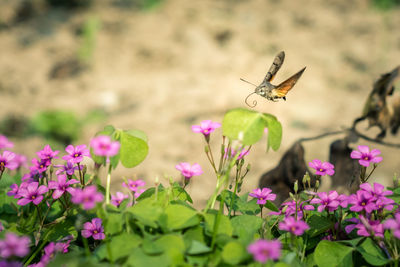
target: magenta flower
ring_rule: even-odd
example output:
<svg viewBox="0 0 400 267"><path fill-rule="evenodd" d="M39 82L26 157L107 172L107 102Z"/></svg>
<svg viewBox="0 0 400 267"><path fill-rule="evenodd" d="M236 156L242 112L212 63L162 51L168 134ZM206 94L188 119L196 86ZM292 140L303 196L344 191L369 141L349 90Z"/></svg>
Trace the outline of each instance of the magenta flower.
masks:
<svg viewBox="0 0 400 267"><path fill-rule="evenodd" d="M238 151L235 151L232 147L230 152L228 152L227 148L225 148L224 157L225 158L234 158L236 156L237 152ZM249 153L249 149L247 150L246 150L243 148L239 149L240 152L238 158L237 156L237 160L239 160L243 158L243 157Z"/></svg>
<svg viewBox="0 0 400 267"><path fill-rule="evenodd" d="M131 191L136 192L138 191L138 187L144 186L145 184L145 182L144 181L140 179L136 180L129 179L128 182L128 184L124 182L123 181L122 186L130 189Z"/></svg>
<svg viewBox="0 0 400 267"><path fill-rule="evenodd" d="M35 168L39 173L41 173L46 172L48 167L49 166L51 165L51 161L44 159L40 159L40 162L38 159L34 158L32 160L33 167L32 165L31 169Z"/></svg>
<svg viewBox="0 0 400 267"><path fill-rule="evenodd" d="M0 256L3 258L8 258L13 256L22 257L26 256L29 252L30 241L29 237L24 236L20 237L19 237L15 234L11 232L5 234L5 238L4 240L0 240Z"/></svg>
<svg viewBox="0 0 400 267"><path fill-rule="evenodd" d="M201 122L200 125L193 125L192 127L192 131L196 133L201 133L205 136L207 136L216 129L222 126L220 125L222 124L215 122L210 121L212 120L205 120Z"/></svg>
<svg viewBox="0 0 400 267"><path fill-rule="evenodd" d="M398 213L394 214L394 219L391 218L387 220L386 221L384 224L384 228L393 230L393 235L398 239L400 239L400 212L396 212Z"/></svg>
<svg viewBox="0 0 400 267"><path fill-rule="evenodd" d="M378 220L370 220L365 218L364 216L360 215L360 223L355 226L358 229L357 234L360 236L364 236L368 237L369 236L373 236L384 237L383 234L384 230L383 228L383 224Z"/></svg>
<svg viewBox="0 0 400 267"><path fill-rule="evenodd" d="M254 189L252 193L249 193L249 196L253 197L258 199L256 204L263 205L265 204L267 200L271 200L272 201L276 199L276 194L271 193L272 191L271 189L267 188L261 188L263 189L257 188L258 189Z"/></svg>
<svg viewBox="0 0 400 267"><path fill-rule="evenodd" d="M11 186L10 184L10 188L11 190L7 192L7 195L10 196L14 196L14 198L19 198L18 192L19 188L20 187L16 184L12 184Z"/></svg>
<svg viewBox="0 0 400 267"><path fill-rule="evenodd" d="M96 137L91 140L90 145L93 149L94 154L98 156L109 157L115 156L119 152L120 144L118 141L112 141L110 137L110 136L105 135L101 135Z"/></svg>
<svg viewBox="0 0 400 267"><path fill-rule="evenodd" d="M84 156L90 157L90 153L88 149L86 149L86 145L79 145L75 147L71 145L68 145L65 150L68 154L68 155L63 156L62 159L69 161L75 164L80 163L83 159Z"/></svg>
<svg viewBox="0 0 400 267"><path fill-rule="evenodd" d="M85 187L82 191L82 189L76 188L70 192L72 196L71 201L76 204L82 204L85 210L89 210L93 208L96 204L96 202L102 202L104 197L102 193L98 192L97 193L97 189L95 185Z"/></svg>
<svg viewBox="0 0 400 267"><path fill-rule="evenodd" d="M44 148L43 150L37 152L38 157L43 160L51 161L54 158L59 158L56 156L59 152L58 150L54 151L51 149L50 145L47 144Z"/></svg>
<svg viewBox="0 0 400 267"><path fill-rule="evenodd" d="M376 205L374 203L374 199L371 193L362 190L358 190L355 194L350 195L348 198L348 203L353 205L350 208L351 211L359 212L364 210L369 213L376 209Z"/></svg>
<svg viewBox="0 0 400 267"><path fill-rule="evenodd" d="M13 160L17 165L16 169L18 169L22 167L27 167L26 163L27 161L27 160L26 156L18 154L15 154L15 156Z"/></svg>
<svg viewBox="0 0 400 267"><path fill-rule="evenodd" d="M316 175L321 175L321 176L325 175L329 175L331 176L335 173L334 169L334 165L328 162L323 162L323 164L320 160L316 159L315 159L310 162L309 161L309 166L314 169L316 170Z"/></svg>
<svg viewBox="0 0 400 267"><path fill-rule="evenodd" d="M329 212L335 211L338 207L340 205L339 194L335 191L330 191L328 195L326 192L321 192L317 194L319 198L315 198L310 201L311 204L319 204L318 209L317 207L318 212L321 212L326 209Z"/></svg>
<svg viewBox="0 0 400 267"><path fill-rule="evenodd" d="M11 148L15 145L13 143L8 140L6 136L2 135L0 135L0 150L4 149L5 148Z"/></svg>
<svg viewBox="0 0 400 267"><path fill-rule="evenodd" d="M269 260L276 260L280 258L281 254L281 242L278 240L266 240L260 239L256 241L249 245L247 249L249 253L253 255L255 261L262 263L264 263L268 261Z"/></svg>
<svg viewBox="0 0 400 267"><path fill-rule="evenodd" d="M117 207L119 207L123 200L128 199L129 197L129 196L124 194L121 192L116 192L116 194L111 196L111 203Z"/></svg>
<svg viewBox="0 0 400 267"><path fill-rule="evenodd" d="M0 155L0 172L4 172L4 171L6 168L12 170L16 169L18 166L16 162L14 161L15 155L15 153L9 151L5 151L1 154Z"/></svg>
<svg viewBox="0 0 400 267"><path fill-rule="evenodd" d="M99 218L95 218L90 221L92 222L87 222L84 224L84 228L81 232L82 236L86 238L93 237L93 239L97 240L101 240L105 238L104 229L102 226L102 220Z"/></svg>
<svg viewBox="0 0 400 267"><path fill-rule="evenodd" d="M364 183L360 185L360 187L362 190L367 192L371 194L375 201L376 200L383 198L386 198L387 195L392 195L393 193L392 191L388 190L383 190L385 189L384 186L378 183L374 183L374 184L373 188L369 183Z"/></svg>
<svg viewBox="0 0 400 267"><path fill-rule="evenodd" d="M191 166L190 164L186 162L182 162L175 166L175 168L181 172L181 174L186 178L184 179L189 179L193 176L197 176L202 174L203 172L200 165L196 163Z"/></svg>
<svg viewBox="0 0 400 267"><path fill-rule="evenodd" d="M359 147L358 145L358 150L353 150L351 153L350 157L353 159L359 159L359 164L363 166L367 167L372 163L378 163L382 161L382 157L378 157L378 156L381 152L377 149L372 149L374 150L370 151L368 146L364 146L360 145Z"/></svg>
<svg viewBox="0 0 400 267"><path fill-rule="evenodd" d="M22 198L18 200L17 204L23 206L33 202L33 204L38 205L43 199L43 194L49 191L47 187L43 185L39 186L39 182L30 182L26 187L22 188L19 189L18 193Z"/></svg>
<svg viewBox="0 0 400 267"><path fill-rule="evenodd" d="M303 234L305 230L308 230L309 228L308 224L305 222L301 220L297 220L293 217L286 217L283 221L279 223L279 229L282 230L287 231L293 234L298 236Z"/></svg>
<svg viewBox="0 0 400 267"><path fill-rule="evenodd" d="M67 161L65 165L54 165L54 167L59 168L61 168L56 171L56 175L57 175L61 174L66 173L66 175L71 176L74 174L75 170L78 170L84 168L81 166L75 166L73 162Z"/></svg>
<svg viewBox="0 0 400 267"><path fill-rule="evenodd" d="M61 197L66 191L70 193L71 195L74 190L71 186L73 184L79 183L80 182L75 179L72 179L67 181L67 179L66 175L65 175L61 174L63 175L58 175L57 180L58 181L49 181L48 186L49 189L54 189L53 193L52 195L53 199L57 199Z"/></svg>

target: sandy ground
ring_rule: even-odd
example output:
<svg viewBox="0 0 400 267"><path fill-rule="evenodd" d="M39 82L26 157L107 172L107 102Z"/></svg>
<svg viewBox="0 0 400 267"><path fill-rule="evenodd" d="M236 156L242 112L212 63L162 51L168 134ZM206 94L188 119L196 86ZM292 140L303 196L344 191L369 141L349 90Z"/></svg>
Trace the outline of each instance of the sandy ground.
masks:
<svg viewBox="0 0 400 267"><path fill-rule="evenodd" d="M350 126L355 117L360 115L364 102L376 78L400 64L400 9L383 12L373 8L366 1L328 0L277 1L251 0L198 1L167 0L153 10L145 11L116 5L119 1L96 1L90 9L81 9L74 12L64 9L38 10L34 16L22 22L14 23L16 1L0 0L0 23L7 26L0 29L0 111L2 115L17 114L31 116L41 109L68 109L82 116L94 109L104 109L111 114L104 122L86 126L79 143L85 143L108 123L123 129L140 129L148 134L150 150L147 158L141 165L129 170L119 167L113 178L114 191L120 190L120 176L145 179L150 187L157 176L165 184L164 176L180 177L174 166L182 161L203 165L204 175L194 178L189 190L199 207L211 194L216 181L203 151L203 137L191 132L190 126L206 119L221 121L225 112L235 107L245 107L243 100L254 88L240 81L241 77L258 84L263 78L276 53L282 50L286 52L285 63L275 79L278 83L307 65L305 72L285 102L272 103L259 98L256 110L273 114L278 117L283 126L283 139L280 151L265 153L266 139L253 147L247 159L253 165L243 188L248 191L257 186L260 175L275 166L284 152L295 140ZM74 76L51 80L48 75L57 63L75 58L83 39L77 33L77 29L90 18L98 19L101 24L96 36L96 42L89 68ZM400 173L399 150L362 141L358 144L366 144L382 150L383 160L373 178L389 185L394 173ZM336 137L305 143L307 161L316 158L328 160L328 146ZM12 139L16 144L15 151L32 156L46 142L36 136L25 139ZM221 131L217 131L211 138L216 153L219 149ZM363 132L373 137L379 131L372 129ZM388 136L385 141L399 142L400 138Z"/></svg>

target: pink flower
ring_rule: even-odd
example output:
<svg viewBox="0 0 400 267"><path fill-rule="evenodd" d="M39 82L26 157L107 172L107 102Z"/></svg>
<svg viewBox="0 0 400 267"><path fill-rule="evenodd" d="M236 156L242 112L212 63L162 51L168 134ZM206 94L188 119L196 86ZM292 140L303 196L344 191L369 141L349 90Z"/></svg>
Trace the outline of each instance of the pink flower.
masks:
<svg viewBox="0 0 400 267"><path fill-rule="evenodd" d="M290 232L293 234L298 236L303 234L305 230L309 229L309 227L307 223L301 220L297 220L293 217L286 217L283 221L279 223L279 229L282 230Z"/></svg>
<svg viewBox="0 0 400 267"><path fill-rule="evenodd" d="M22 257L26 256L29 252L30 240L29 238L25 236L19 237L15 234L11 232L10 233L6 233L5 238L4 240L0 240L0 256L4 258L8 258L13 256Z"/></svg>
<svg viewBox="0 0 400 267"><path fill-rule="evenodd" d="M42 184L40 187L38 182L30 182L26 187L22 188L19 189L18 193L22 198L18 200L17 204L23 206L33 202L33 204L38 205L43 199L43 194L47 192L48 188Z"/></svg>
<svg viewBox="0 0 400 267"><path fill-rule="evenodd" d="M14 198L19 198L18 194L19 186L17 184L13 184L9 186L11 187L10 188L11 190L7 192L7 195L10 196L14 196Z"/></svg>
<svg viewBox="0 0 400 267"><path fill-rule="evenodd" d="M4 149L5 148L11 148L15 145L13 143L8 140L6 136L2 135L0 135L0 150Z"/></svg>
<svg viewBox="0 0 400 267"><path fill-rule="evenodd" d="M315 198L310 201L311 204L319 204L318 209L317 207L318 212L322 212L325 209L329 212L335 211L338 207L340 205L339 194L335 191L330 191L328 195L326 192L321 192L317 194L319 198Z"/></svg>
<svg viewBox="0 0 400 267"><path fill-rule="evenodd" d="M122 186L130 189L131 191L136 192L138 191L138 187L144 186L145 184L145 182L144 181L140 179L136 180L129 179L128 182L128 184L124 182L123 181Z"/></svg>
<svg viewBox="0 0 400 267"><path fill-rule="evenodd" d="M76 188L72 191L70 192L72 196L71 201L76 204L82 204L84 209L87 210L93 209L97 202L102 202L104 197L102 193L98 192L97 193L97 189L95 185L85 187L82 191L82 189Z"/></svg>
<svg viewBox="0 0 400 267"><path fill-rule="evenodd" d="M360 236L373 236L384 237L383 234L384 230L383 228L383 224L378 220L370 220L365 218L364 216L360 215L360 223L355 226L358 229L357 234Z"/></svg>
<svg viewBox="0 0 400 267"><path fill-rule="evenodd" d="M5 151L1 154L0 155L0 172L4 172L4 171L6 168L12 170L16 169L18 166L18 164L14 161L15 155L15 153L9 151Z"/></svg>
<svg viewBox="0 0 400 267"><path fill-rule="evenodd" d="M51 161L54 158L59 158L55 156L60 152L58 150L54 151L51 149L50 145L47 144L44 148L43 150L37 152L38 157L43 160Z"/></svg>
<svg viewBox="0 0 400 267"><path fill-rule="evenodd" d="M175 166L176 169L180 171L183 176L187 179L189 179L193 176L197 176L202 174L203 172L200 165L196 163L191 166L190 164L186 162L182 162Z"/></svg>
<svg viewBox="0 0 400 267"><path fill-rule="evenodd" d="M192 131L196 133L201 133L205 136L207 136L216 129L222 126L220 125L222 124L215 122L210 121L212 120L205 120L201 122L200 125L193 125L192 127Z"/></svg>
<svg viewBox="0 0 400 267"><path fill-rule="evenodd" d="M325 175L329 175L331 176L335 173L334 169L334 165L328 162L323 162L323 164L320 160L316 159L315 159L310 162L309 161L309 166L314 169L316 170L316 175L321 175L321 176Z"/></svg>
<svg viewBox="0 0 400 267"><path fill-rule="evenodd" d="M79 170L80 168L82 171L83 166L74 166L74 163L67 161L65 165L54 165L54 167L61 168L56 171L56 175L63 174L65 172L68 176L72 176L74 174L75 170Z"/></svg>
<svg viewBox="0 0 400 267"><path fill-rule="evenodd" d="M253 193L249 193L249 196L253 197L258 199L256 204L263 205L265 204L267 200L271 200L272 201L276 199L276 194L271 193L272 191L271 189L267 188L260 189L258 188L253 190Z"/></svg>
<svg viewBox="0 0 400 267"><path fill-rule="evenodd" d="M31 169L35 168L39 173L41 173L46 172L49 165L50 166L52 162L46 159L40 159L40 162L38 159L34 158L32 160L33 167L32 165Z"/></svg>
<svg viewBox="0 0 400 267"><path fill-rule="evenodd" d="M58 243L50 242L44 249L44 253L40 261L42 263L43 263L45 267L54 257L57 252L67 253L70 241L66 242L68 243Z"/></svg>
<svg viewBox="0 0 400 267"><path fill-rule="evenodd" d="M281 242L278 240L267 240L259 239L248 246L247 251L253 255L255 261L262 263L264 263L268 261L269 260L276 260L280 258L281 254Z"/></svg>
<svg viewBox="0 0 400 267"><path fill-rule="evenodd" d="M358 150L353 150L351 153L350 157L353 159L359 159L359 164L363 166L367 167L372 163L378 163L382 161L382 157L378 157L378 156L381 152L377 149L372 149L374 150L370 151L368 146L364 146L360 145L359 147L358 145Z"/></svg>
<svg viewBox="0 0 400 267"><path fill-rule="evenodd" d="M236 155L237 151L235 151L232 147L230 153L229 153L227 149L228 148L225 148L224 157L225 158L234 158ZM237 160L239 160L243 158L243 157L249 153L249 149L247 150L246 150L243 148L239 149L240 152L238 158L237 156Z"/></svg>
<svg viewBox="0 0 400 267"><path fill-rule="evenodd" d="M68 154L68 155L63 156L62 159L69 161L75 164L78 163L80 163L83 159L84 156L90 157L90 153L88 149L86 149L86 145L79 145L75 147L71 145L68 145L65 150Z"/></svg>
<svg viewBox="0 0 400 267"><path fill-rule="evenodd" d="M63 175L58 175L57 180L58 181L49 181L48 186L49 189L54 189L53 193L52 195L53 199L57 199L61 197L67 190L71 195L74 189L71 187L69 187L73 184L79 183L80 182L75 179L72 179L68 181L66 175L62 174Z"/></svg>
<svg viewBox="0 0 400 267"><path fill-rule="evenodd" d="M374 200L372 194L366 191L360 190L358 190L355 195L353 194L348 197L348 203L353 205L350 208L351 211L359 212L364 210L368 213L370 213L377 208L374 202Z"/></svg>
<svg viewBox="0 0 400 267"><path fill-rule="evenodd" d="M138 190L134 193L134 197L135 199L139 197L145 190L146 189L140 189Z"/></svg>
<svg viewBox="0 0 400 267"><path fill-rule="evenodd" d="M13 160L17 165L16 169L23 167L27 168L27 163L26 165L27 160L26 156L18 154L15 154L14 160Z"/></svg>
<svg viewBox="0 0 400 267"><path fill-rule="evenodd" d="M393 235L398 239L400 239L400 212L396 212L398 213L394 214L394 219L391 218L387 220L386 221L384 224L384 228L393 230Z"/></svg>
<svg viewBox="0 0 400 267"><path fill-rule="evenodd" d="M121 192L116 192L116 194L111 196L111 203L117 207L119 207L123 200L127 199L128 197L129 199L129 196L124 194Z"/></svg>
<svg viewBox="0 0 400 267"><path fill-rule="evenodd" d="M102 220L99 218L95 218L90 221L92 222L87 222L84 224L84 228L81 232L82 236L86 238L93 237L93 239L97 240L101 240L105 238L104 229L102 226Z"/></svg>
<svg viewBox="0 0 400 267"><path fill-rule="evenodd" d="M93 149L94 154L98 156L109 157L115 156L119 152L120 144L118 141L112 141L110 137L110 136L105 135L101 135L96 137L91 140L90 145Z"/></svg>

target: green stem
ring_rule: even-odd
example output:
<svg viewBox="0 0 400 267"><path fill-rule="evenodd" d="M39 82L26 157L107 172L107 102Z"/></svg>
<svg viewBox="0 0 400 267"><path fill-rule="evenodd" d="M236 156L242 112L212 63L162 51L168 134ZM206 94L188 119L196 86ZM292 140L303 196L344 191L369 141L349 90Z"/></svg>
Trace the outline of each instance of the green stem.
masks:
<svg viewBox="0 0 400 267"><path fill-rule="evenodd" d="M109 164L108 175L107 173L106 188L106 204L110 204L110 192L111 176L112 166L113 165Z"/></svg>
<svg viewBox="0 0 400 267"><path fill-rule="evenodd" d="M81 168L79 163L77 163L79 175L80 177L80 181L83 188L85 186L83 177L82 176Z"/></svg>
<svg viewBox="0 0 400 267"><path fill-rule="evenodd" d="M229 217L231 217L231 212L233 209L234 202L236 198L236 195L238 183L238 177L236 177L235 181L235 185L233 194L231 200L229 211Z"/></svg>
<svg viewBox="0 0 400 267"><path fill-rule="evenodd" d="M91 255L90 250L88 244L88 242L86 238L82 237L82 241L84 245L85 253L87 257L90 257L90 253Z"/></svg>
<svg viewBox="0 0 400 267"><path fill-rule="evenodd" d="M213 250L215 246L216 238L220 222L222 214L224 207L225 199L222 195L221 198L219 210L216 216L214 223L212 239L211 245L211 249Z"/></svg>
<svg viewBox="0 0 400 267"><path fill-rule="evenodd" d="M34 252L24 264L24 267L28 266L31 262L36 256L43 248L46 243L47 242L42 242L42 244L36 248L35 252Z"/></svg>

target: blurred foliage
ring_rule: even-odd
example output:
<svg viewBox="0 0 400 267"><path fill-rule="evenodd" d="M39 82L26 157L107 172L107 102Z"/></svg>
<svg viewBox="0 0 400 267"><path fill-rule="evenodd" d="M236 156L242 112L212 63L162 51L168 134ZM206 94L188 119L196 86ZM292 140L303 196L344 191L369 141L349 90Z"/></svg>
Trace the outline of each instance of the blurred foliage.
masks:
<svg viewBox="0 0 400 267"><path fill-rule="evenodd" d="M372 5L376 8L382 10L389 10L400 6L400 0L371 0Z"/></svg>
<svg viewBox="0 0 400 267"><path fill-rule="evenodd" d="M78 8L84 7L88 7L92 4L92 0L46 0L49 6L58 7Z"/></svg>
<svg viewBox="0 0 400 267"><path fill-rule="evenodd" d="M56 110L51 111L44 111L40 112L33 117L31 124L33 132L43 136L48 139L57 141L65 145L70 144L78 138L81 132L82 128L82 124L78 119L72 112L68 111Z"/></svg>
<svg viewBox="0 0 400 267"><path fill-rule="evenodd" d="M161 5L164 0L116 0L114 3L115 5L120 7L123 8L137 8L143 10L150 10L156 8Z"/></svg>
<svg viewBox="0 0 400 267"><path fill-rule="evenodd" d="M41 136L54 145L68 145L77 140L81 134L83 126L89 123L99 123L104 121L107 115L104 110L97 109L90 111L84 118L77 118L73 112L61 110L50 110L39 112L30 119L24 116L12 114L4 117L0 122L0 133L5 135L8 137L12 137L23 138L32 135L37 135Z"/></svg>
<svg viewBox="0 0 400 267"><path fill-rule="evenodd" d="M100 27L100 21L96 17L92 17L88 19L87 19L82 28L82 33L81 31L82 37L83 39L80 47L78 51L78 56L79 60L83 63L88 63L91 61L95 47L96 43L96 38L98 31Z"/></svg>

